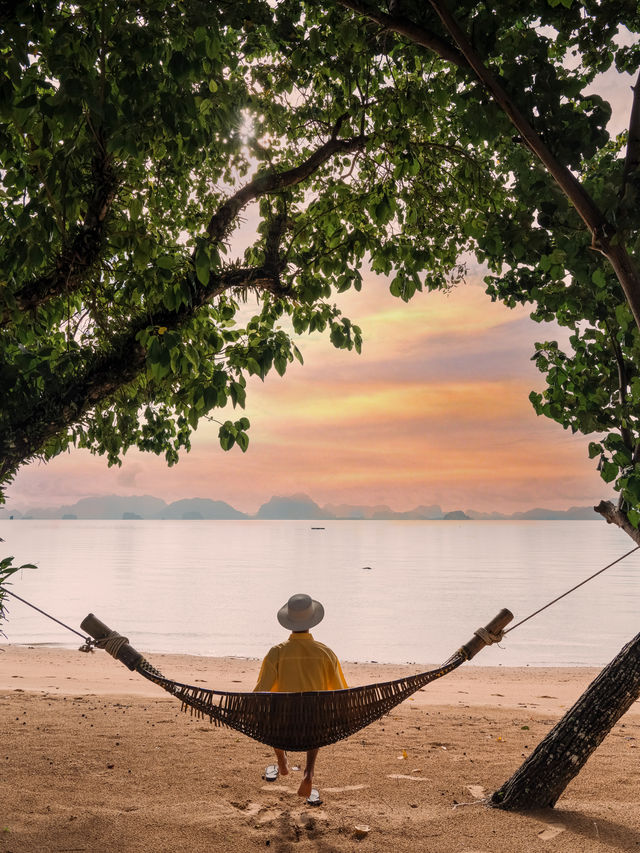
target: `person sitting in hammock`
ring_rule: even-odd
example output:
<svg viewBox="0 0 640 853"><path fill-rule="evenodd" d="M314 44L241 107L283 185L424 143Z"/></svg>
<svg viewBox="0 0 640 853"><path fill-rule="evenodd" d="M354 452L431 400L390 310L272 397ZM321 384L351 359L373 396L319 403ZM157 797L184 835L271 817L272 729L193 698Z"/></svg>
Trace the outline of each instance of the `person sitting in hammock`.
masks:
<svg viewBox="0 0 640 853"><path fill-rule="evenodd" d="M254 692L294 692L336 690L348 687L339 660L332 650L312 637L308 630L321 622L324 616L324 606L305 594L294 594L277 613L277 619L282 626L292 631L288 640L271 648L263 660L258 679ZM306 752L306 764L302 781L298 790L299 795L307 798L311 795L313 778L318 749L313 749ZM275 749L279 775L288 775L289 769L286 751Z"/></svg>

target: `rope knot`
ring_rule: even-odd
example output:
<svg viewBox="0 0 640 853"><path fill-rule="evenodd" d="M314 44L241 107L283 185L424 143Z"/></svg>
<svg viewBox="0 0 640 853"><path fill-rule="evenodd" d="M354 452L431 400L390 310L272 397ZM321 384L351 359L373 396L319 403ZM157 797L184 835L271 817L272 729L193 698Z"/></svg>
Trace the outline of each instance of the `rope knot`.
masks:
<svg viewBox="0 0 640 853"><path fill-rule="evenodd" d="M119 653L123 646L129 643L129 639L119 634L118 632L112 630L104 637L95 641L95 647L106 650L111 656L117 659Z"/></svg>
<svg viewBox="0 0 640 853"><path fill-rule="evenodd" d="M483 627L481 627L474 631L474 635L479 637L487 646L501 642L504 636L504 631L500 630L498 633L492 632Z"/></svg>

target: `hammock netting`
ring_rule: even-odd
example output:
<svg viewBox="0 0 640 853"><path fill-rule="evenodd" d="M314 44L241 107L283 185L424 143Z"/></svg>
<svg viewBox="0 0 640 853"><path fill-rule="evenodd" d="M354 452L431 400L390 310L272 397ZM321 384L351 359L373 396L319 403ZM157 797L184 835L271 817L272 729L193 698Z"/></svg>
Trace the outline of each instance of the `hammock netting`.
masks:
<svg viewBox="0 0 640 853"><path fill-rule="evenodd" d="M91 613L83 622L81 627L96 640L90 644L103 648L126 666L169 693L182 703L182 709L200 717L208 717L215 725L229 727L271 747L292 751L304 751L332 744L355 733L381 717L421 688L453 671L487 645L502 639L502 629L514 616L507 610L503 610L486 627L478 629L471 640L455 652L447 661L437 668L395 680L338 690L288 693L266 692L227 692L187 685L167 678L129 644L127 638L110 629Z"/></svg>
<svg viewBox="0 0 640 853"><path fill-rule="evenodd" d="M467 660L464 650L460 650L441 666L433 670L391 681L338 690L294 693L254 693L218 691L182 684L164 677L143 658L135 670L180 700L184 711L190 710L198 716L207 717L216 725L232 728L264 744L288 751L305 751L334 743L355 733L381 717L425 685L451 672Z"/></svg>

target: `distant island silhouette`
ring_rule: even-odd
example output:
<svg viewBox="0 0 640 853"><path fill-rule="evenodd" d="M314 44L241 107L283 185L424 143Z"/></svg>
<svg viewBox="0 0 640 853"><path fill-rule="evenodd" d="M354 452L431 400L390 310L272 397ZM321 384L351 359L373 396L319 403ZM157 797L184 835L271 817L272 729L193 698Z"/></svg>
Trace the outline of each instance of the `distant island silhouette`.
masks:
<svg viewBox="0 0 640 853"><path fill-rule="evenodd" d="M445 520L449 521L498 520L595 520L602 519L591 506L575 506L565 510L554 510L539 508L509 514L456 509L445 511L438 505L421 505L409 511L395 511L385 505L370 506L343 504L328 504L322 507L305 493L286 496L273 496L252 515L240 511L224 501L202 498L183 499L169 503L151 495L131 496L106 495L82 498L73 504L54 507L30 507L20 510L12 509L10 505L0 508L0 519L55 519L80 520L84 519L141 520L304 520L314 521L337 520Z"/></svg>

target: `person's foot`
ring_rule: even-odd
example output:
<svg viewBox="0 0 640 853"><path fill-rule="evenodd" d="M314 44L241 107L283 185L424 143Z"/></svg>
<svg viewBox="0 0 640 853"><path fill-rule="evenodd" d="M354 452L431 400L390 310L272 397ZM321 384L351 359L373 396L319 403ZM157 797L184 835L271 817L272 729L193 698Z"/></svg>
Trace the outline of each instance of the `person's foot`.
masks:
<svg viewBox="0 0 640 853"><path fill-rule="evenodd" d="M290 771L289 768L287 756L285 752L277 755L277 761L278 765L279 775L284 776L288 775Z"/></svg>
<svg viewBox="0 0 640 853"><path fill-rule="evenodd" d="M312 786L313 774L309 774L305 772L301 783L297 792L299 796L306 798L310 796L312 790Z"/></svg>

